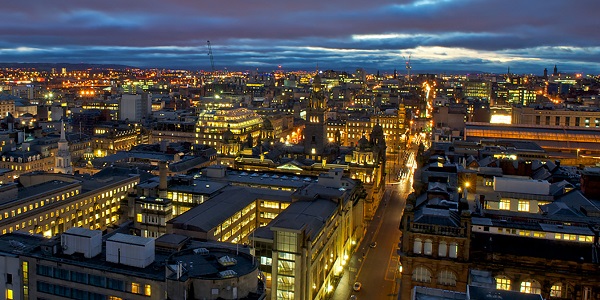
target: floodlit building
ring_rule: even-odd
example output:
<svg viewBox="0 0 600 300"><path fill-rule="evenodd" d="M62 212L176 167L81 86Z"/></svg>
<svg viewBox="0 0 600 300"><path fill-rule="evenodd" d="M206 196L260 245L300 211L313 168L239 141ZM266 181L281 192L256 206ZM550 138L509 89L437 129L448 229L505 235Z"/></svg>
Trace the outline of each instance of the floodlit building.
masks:
<svg viewBox="0 0 600 300"><path fill-rule="evenodd" d="M44 173L31 173L22 175L19 179L21 187L14 183L0 185L0 230L2 234L18 231L22 231L34 234L41 234L48 238L74 227L84 227L102 230L121 222L119 215L120 201L139 183L141 175L129 169L113 168L107 168L91 176Z"/></svg>

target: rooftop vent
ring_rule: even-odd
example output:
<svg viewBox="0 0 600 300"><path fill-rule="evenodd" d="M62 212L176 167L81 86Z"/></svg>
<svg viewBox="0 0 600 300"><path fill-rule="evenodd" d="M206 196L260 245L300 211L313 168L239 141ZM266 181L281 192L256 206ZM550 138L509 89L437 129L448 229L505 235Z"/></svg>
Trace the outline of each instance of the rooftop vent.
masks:
<svg viewBox="0 0 600 300"><path fill-rule="evenodd" d="M194 254L204 255L208 255L209 254L209 250L205 248L198 248L193 250Z"/></svg>
<svg viewBox="0 0 600 300"><path fill-rule="evenodd" d="M231 266L236 265L237 261L236 259L228 256L222 256L222 257L218 259L219 263L223 266Z"/></svg>
<svg viewBox="0 0 600 300"><path fill-rule="evenodd" d="M223 278L232 278L237 276L237 273L235 271L231 270L227 270L219 272L220 277Z"/></svg>

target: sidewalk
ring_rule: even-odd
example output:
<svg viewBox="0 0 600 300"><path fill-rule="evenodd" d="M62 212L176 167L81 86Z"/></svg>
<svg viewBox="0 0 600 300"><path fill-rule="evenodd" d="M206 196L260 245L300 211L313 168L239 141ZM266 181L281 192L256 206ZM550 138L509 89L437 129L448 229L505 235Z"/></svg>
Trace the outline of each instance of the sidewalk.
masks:
<svg viewBox="0 0 600 300"><path fill-rule="evenodd" d="M377 210L373 219L366 228L367 229L364 237L350 258L348 265L344 268L344 272L332 295L329 299L338 300L348 300L353 291L352 286L356 281L363 266L364 260L368 255L370 248L369 246L374 237L377 233L378 227L380 223L384 205L380 205ZM391 192L385 188L382 199L382 203L389 200ZM363 259L363 252L365 256Z"/></svg>

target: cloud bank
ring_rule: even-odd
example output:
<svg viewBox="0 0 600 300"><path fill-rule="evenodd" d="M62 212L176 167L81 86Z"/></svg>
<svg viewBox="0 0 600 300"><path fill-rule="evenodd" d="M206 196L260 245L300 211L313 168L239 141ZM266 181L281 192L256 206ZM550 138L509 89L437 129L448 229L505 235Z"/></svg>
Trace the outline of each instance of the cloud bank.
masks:
<svg viewBox="0 0 600 300"><path fill-rule="evenodd" d="M508 0L502 1L480 0L420 0L324 1L316 0L294 1L198 1L186 0L164 1L151 0L139 1L77 1L73 0L51 1L22 0L3 3L3 16L0 20L0 62L28 62L113 63L142 67L211 69L205 41L211 40L216 69L273 71L279 64L286 70L323 68L349 71L359 67L390 72L394 69L404 72L404 56L412 55L413 72L477 70L503 73L509 66L513 72L541 74L543 68L551 69L555 63L564 71L600 73L600 40L597 17L600 2L596 0L580 0L573 2L558 0Z"/></svg>

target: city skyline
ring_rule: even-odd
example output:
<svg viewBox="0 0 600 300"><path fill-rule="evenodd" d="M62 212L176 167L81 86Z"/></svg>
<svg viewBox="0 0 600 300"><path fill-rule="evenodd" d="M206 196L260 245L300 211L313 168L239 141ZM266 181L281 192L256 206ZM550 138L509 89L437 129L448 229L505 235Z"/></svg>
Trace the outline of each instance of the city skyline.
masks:
<svg viewBox="0 0 600 300"><path fill-rule="evenodd" d="M594 1L583 0L574 5L564 1L509 1L495 2L472 0L423 0L391 2L387 1L346 1L342 4L313 1L287 3L229 1L225 4L179 0L166 2L148 1L144 7L132 2L105 1L90 3L71 1L49 4L32 1L13 2L4 5L5 17L0 22L0 62L120 64L143 68L177 68L211 70L206 41L211 40L216 70L276 70L280 65L283 70L335 69L349 71L359 67L386 72L396 69L405 75L405 58L411 57L412 72L475 71L505 73L509 67L512 72L541 74L544 68L550 70L557 63L560 71L571 72L597 73L600 68L600 41L595 33L594 12L600 5Z"/></svg>

